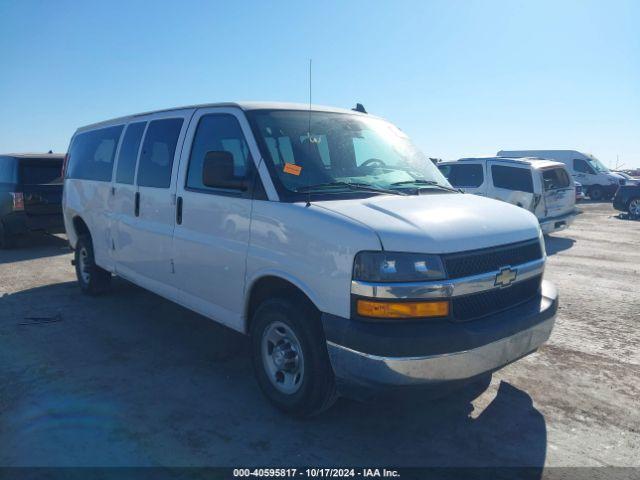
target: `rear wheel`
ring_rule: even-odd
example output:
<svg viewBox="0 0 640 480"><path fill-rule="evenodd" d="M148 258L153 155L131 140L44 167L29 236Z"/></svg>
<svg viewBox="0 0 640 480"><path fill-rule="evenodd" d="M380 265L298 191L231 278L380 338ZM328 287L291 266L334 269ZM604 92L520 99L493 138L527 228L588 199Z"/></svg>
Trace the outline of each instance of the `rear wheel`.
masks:
<svg viewBox="0 0 640 480"><path fill-rule="evenodd" d="M327 352L325 339L317 312L305 302L277 298L266 301L259 306L254 315L251 327L251 352L254 369L259 386L268 399L279 409L297 416L311 416L317 414L330 407L336 399L336 391L334 378Z"/></svg>
<svg viewBox="0 0 640 480"><path fill-rule="evenodd" d="M633 198L629 201L628 205L627 210L630 216L635 217L640 217L640 197L638 198Z"/></svg>
<svg viewBox="0 0 640 480"><path fill-rule="evenodd" d="M75 251L75 266L77 278L83 293L94 295L101 293L109 289L112 274L95 264L94 254L91 237L88 235L82 235L78 240Z"/></svg>
<svg viewBox="0 0 640 480"><path fill-rule="evenodd" d="M604 191L602 187L598 185L595 185L589 188L589 195L590 199L596 201L600 201L603 199L604 195Z"/></svg>

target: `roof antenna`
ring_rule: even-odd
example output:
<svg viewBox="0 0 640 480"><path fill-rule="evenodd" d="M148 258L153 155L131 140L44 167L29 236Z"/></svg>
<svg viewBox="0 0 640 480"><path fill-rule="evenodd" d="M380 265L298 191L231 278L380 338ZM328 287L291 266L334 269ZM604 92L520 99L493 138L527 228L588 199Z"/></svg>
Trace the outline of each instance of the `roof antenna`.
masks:
<svg viewBox="0 0 640 480"><path fill-rule="evenodd" d="M355 108L352 108L352 110L358 112L366 114L368 113L365 108L361 103L357 103Z"/></svg>
<svg viewBox="0 0 640 480"><path fill-rule="evenodd" d="M307 144L309 158L311 155L311 123L312 101L312 60L313 59L309 58L309 102L308 121ZM310 207L311 193L310 185L311 179L307 174L309 180L307 187L307 200L306 207Z"/></svg>

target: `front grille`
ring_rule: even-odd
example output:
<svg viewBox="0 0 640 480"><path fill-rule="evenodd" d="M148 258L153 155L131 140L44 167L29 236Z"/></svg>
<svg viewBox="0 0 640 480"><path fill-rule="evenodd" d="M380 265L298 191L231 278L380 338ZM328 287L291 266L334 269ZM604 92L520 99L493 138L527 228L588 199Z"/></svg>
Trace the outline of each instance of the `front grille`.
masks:
<svg viewBox="0 0 640 480"><path fill-rule="evenodd" d="M446 254L442 257L448 278L453 279L495 271L505 266L513 266L532 261L537 260L542 258L542 251L539 239L527 241L502 246L450 254Z"/></svg>
<svg viewBox="0 0 640 480"><path fill-rule="evenodd" d="M466 321L475 319L510 308L531 299L539 293L542 277L541 275L519 282L515 283L508 287L500 289L494 289L483 292L455 298L452 301L452 316L455 321Z"/></svg>

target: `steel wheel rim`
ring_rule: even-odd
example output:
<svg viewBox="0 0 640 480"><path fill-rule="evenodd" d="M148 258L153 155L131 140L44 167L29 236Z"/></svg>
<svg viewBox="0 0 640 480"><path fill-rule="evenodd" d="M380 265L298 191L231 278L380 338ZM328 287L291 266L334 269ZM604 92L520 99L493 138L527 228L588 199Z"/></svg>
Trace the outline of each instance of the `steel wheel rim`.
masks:
<svg viewBox="0 0 640 480"><path fill-rule="evenodd" d="M295 394L301 387L304 374L304 357L299 340L291 328L283 322L276 321L268 325L263 334L261 344L262 361L264 370L271 383L279 392L289 395Z"/></svg>
<svg viewBox="0 0 640 480"><path fill-rule="evenodd" d="M79 267L80 275L84 283L87 284L90 282L89 257L89 254L85 247L82 247L79 252Z"/></svg>
<svg viewBox="0 0 640 480"><path fill-rule="evenodd" d="M632 215L636 216L640 216L640 199L634 199L630 202L629 207L629 213Z"/></svg>

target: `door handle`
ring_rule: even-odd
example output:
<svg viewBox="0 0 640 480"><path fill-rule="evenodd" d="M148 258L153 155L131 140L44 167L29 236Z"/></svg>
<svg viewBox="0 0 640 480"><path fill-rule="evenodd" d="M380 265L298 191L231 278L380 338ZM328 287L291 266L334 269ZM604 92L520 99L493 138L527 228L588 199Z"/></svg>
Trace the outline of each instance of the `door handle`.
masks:
<svg viewBox="0 0 640 480"><path fill-rule="evenodd" d="M140 204L140 193L138 192L135 193L134 209L134 213L137 218L139 216Z"/></svg>
<svg viewBox="0 0 640 480"><path fill-rule="evenodd" d="M182 216L183 204L183 200L182 196L177 198L176 213L176 223L179 225L183 224L182 223Z"/></svg>

